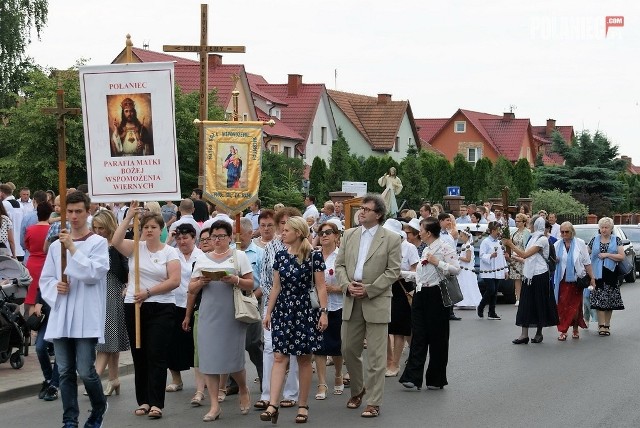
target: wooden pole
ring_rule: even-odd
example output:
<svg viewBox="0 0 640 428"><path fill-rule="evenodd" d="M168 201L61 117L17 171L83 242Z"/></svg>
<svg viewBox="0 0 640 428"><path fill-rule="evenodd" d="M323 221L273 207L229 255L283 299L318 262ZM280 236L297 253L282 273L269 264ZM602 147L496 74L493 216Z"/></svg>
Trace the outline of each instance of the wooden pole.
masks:
<svg viewBox="0 0 640 428"><path fill-rule="evenodd" d="M140 282L139 259L139 250L140 232L139 228L140 220L138 212L135 212L133 227L134 229L134 295L140 291ZM140 319L141 303L136 303L134 308L135 320L135 329L136 349L141 349L141 326Z"/></svg>

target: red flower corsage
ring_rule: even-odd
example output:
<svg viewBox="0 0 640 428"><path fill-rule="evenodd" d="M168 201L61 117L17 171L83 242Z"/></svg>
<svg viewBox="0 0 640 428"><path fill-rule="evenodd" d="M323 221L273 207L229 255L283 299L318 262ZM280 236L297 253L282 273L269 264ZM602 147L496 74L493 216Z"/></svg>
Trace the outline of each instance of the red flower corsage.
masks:
<svg viewBox="0 0 640 428"><path fill-rule="evenodd" d="M332 275L333 277L334 273L333 269L329 269L329 270L328 272L331 277Z"/></svg>
<svg viewBox="0 0 640 428"><path fill-rule="evenodd" d="M424 267L427 263L428 265L428 261L427 259L423 259L421 262L421 263Z"/></svg>

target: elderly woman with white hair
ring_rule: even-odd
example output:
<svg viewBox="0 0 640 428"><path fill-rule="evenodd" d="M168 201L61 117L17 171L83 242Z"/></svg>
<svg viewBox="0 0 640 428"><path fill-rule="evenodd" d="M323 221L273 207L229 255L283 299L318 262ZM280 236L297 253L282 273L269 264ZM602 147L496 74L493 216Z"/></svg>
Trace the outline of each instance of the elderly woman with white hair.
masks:
<svg viewBox="0 0 640 428"><path fill-rule="evenodd" d="M512 251L524 260L523 275L523 286L521 291L520 300L516 317L516 325L520 326L522 330L520 336L511 342L515 344L529 344L529 327L536 327L536 333L531 342L540 344L543 340L542 329L546 327L558 325L558 316L556 304L551 288L549 268L547 262L549 255L549 241L545 234L545 218L540 216L536 216L532 219L533 223L532 235L524 251L519 248L510 240L505 241L505 245L511 247Z"/></svg>
<svg viewBox="0 0 640 428"><path fill-rule="evenodd" d="M613 220L608 217L603 217L598 221L599 233L588 243L591 259L591 263L596 284L590 295L591 308L596 309L599 327L598 334L604 336L610 336L610 322L613 310L623 310L624 306L621 296L616 268L617 262L623 261L625 254L621 239L613 233Z"/></svg>

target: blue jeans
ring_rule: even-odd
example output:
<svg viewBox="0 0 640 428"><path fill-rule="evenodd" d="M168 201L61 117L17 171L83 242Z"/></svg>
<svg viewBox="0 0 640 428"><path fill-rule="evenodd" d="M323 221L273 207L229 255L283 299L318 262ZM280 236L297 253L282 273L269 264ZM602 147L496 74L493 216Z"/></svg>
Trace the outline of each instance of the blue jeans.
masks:
<svg viewBox="0 0 640 428"><path fill-rule="evenodd" d="M50 385L57 387L59 386L59 376L57 360L54 360L53 367L50 361L50 357L48 351L49 342L45 341L44 338L46 331L48 318L45 318L45 321L38 332L35 344L35 349L45 381L49 381Z"/></svg>
<svg viewBox="0 0 640 428"><path fill-rule="evenodd" d="M497 294L500 281L504 281L502 279L490 278L483 278L483 281L486 285L485 292L484 292L480 303L478 306L478 311L483 312L485 306L488 304L489 308L489 315L495 314L496 305L497 301Z"/></svg>
<svg viewBox="0 0 640 428"><path fill-rule="evenodd" d="M77 425L79 415L77 378L78 374L83 382L91 402L93 412L102 412L106 405L106 398L104 394L100 378L95 369L95 363L97 338L62 338L53 340L60 377L60 383L59 388L61 395L63 407L63 424L71 423Z"/></svg>

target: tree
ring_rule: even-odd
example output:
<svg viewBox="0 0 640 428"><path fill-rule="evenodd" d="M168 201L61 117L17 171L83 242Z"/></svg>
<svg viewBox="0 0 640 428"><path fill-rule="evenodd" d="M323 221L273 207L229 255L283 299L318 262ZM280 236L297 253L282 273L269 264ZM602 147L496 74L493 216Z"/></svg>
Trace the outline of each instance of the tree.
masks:
<svg viewBox="0 0 640 428"><path fill-rule="evenodd" d="M521 158L516 162L513 173L513 182L514 186L517 190L519 197L527 198L530 194L534 187L534 180L532 171L531 167L529 163L525 158Z"/></svg>
<svg viewBox="0 0 640 428"><path fill-rule="evenodd" d="M488 189L489 180L492 170L493 166L491 160L485 157L484 157L477 161L474 170L474 184L476 201L483 201L487 200L489 196Z"/></svg>
<svg viewBox="0 0 640 428"><path fill-rule="evenodd" d="M565 165L553 167L541 167L536 169L536 179L539 187L545 189L558 189L571 192L576 199L589 207L590 211L598 215L609 215L613 207L624 206L624 184L617 179L618 173L624 171L626 162L618 158L618 148L609 141L604 134L597 132L592 135L587 131L583 131L575 139L571 145L567 144L558 132L552 133L552 150L562 156L565 160Z"/></svg>
<svg viewBox="0 0 640 428"><path fill-rule="evenodd" d="M33 67L30 60L24 57L25 51L31 40L31 31L35 28L38 39L47 19L48 5L47 0L3 0L0 6L0 110L15 106L20 88L27 82L29 73Z"/></svg>
<svg viewBox="0 0 640 428"><path fill-rule="evenodd" d="M559 215L567 214L583 216L588 215L588 210L586 206L575 199L571 194L571 192L563 192L557 189L549 190L540 189L532 192L530 196L533 200L533 213L543 209L549 212L553 212Z"/></svg>
<svg viewBox="0 0 640 428"><path fill-rule="evenodd" d="M316 156L313 160L309 175L309 193L317 198L318 201L325 201L329 199L329 196L326 183L326 179L328 172L326 162L321 158Z"/></svg>
<svg viewBox="0 0 640 428"><path fill-rule="evenodd" d="M474 172L473 167L465 158L462 154L458 153L454 158L452 174L452 179L453 185L456 185L460 186L460 195L465 197L465 199L471 201L475 200L474 183Z"/></svg>
<svg viewBox="0 0 640 428"><path fill-rule="evenodd" d="M264 150L262 160L262 170L266 172L262 174L259 192L261 201L265 207L272 207L277 203L282 203L288 206L302 208L304 198L301 190L304 173L304 165L301 158L290 158L282 154L269 152Z"/></svg>
<svg viewBox="0 0 640 428"><path fill-rule="evenodd" d="M348 143L344 137L342 130L339 127L338 132L338 139L332 144L331 154L329 164L329 170L326 181L328 191L340 191L342 188L342 181L349 179L351 162L350 161L350 149Z"/></svg>
<svg viewBox="0 0 640 428"><path fill-rule="evenodd" d="M422 174L420 162L417 149L414 145L410 145L407 151L407 154L400 164L398 175L401 179L403 184L403 189L401 193L397 198L400 206L402 199L407 201L405 208L417 209L420 205L422 199L426 194L426 179Z"/></svg>
<svg viewBox="0 0 640 428"><path fill-rule="evenodd" d="M364 162L362 168L362 181L367 181L367 188L368 192L374 192L378 187L377 181L379 177L377 173L380 167L379 162L380 159L376 156L369 156Z"/></svg>
<svg viewBox="0 0 640 428"><path fill-rule="evenodd" d="M422 169L422 174L425 179L425 189L423 195L423 201L434 201L431 197L431 191L435 178L439 173L437 166L438 160L443 157L431 151L422 150L419 155L420 164ZM440 200L441 196L435 199L436 200Z"/></svg>
<svg viewBox="0 0 640 428"><path fill-rule="evenodd" d="M429 200L433 202L442 201L444 196L446 195L446 187L451 184L452 174L452 164L444 157L440 156L435 158L435 162L433 167L436 173L432 177L431 185L429 187Z"/></svg>
<svg viewBox="0 0 640 428"><path fill-rule="evenodd" d="M518 198L517 189L514 189L513 182L513 166L511 162L501 155L496 162L489 177L487 189L487 195L489 198L500 197L504 188L507 187L510 189L509 196L510 200L514 201Z"/></svg>

